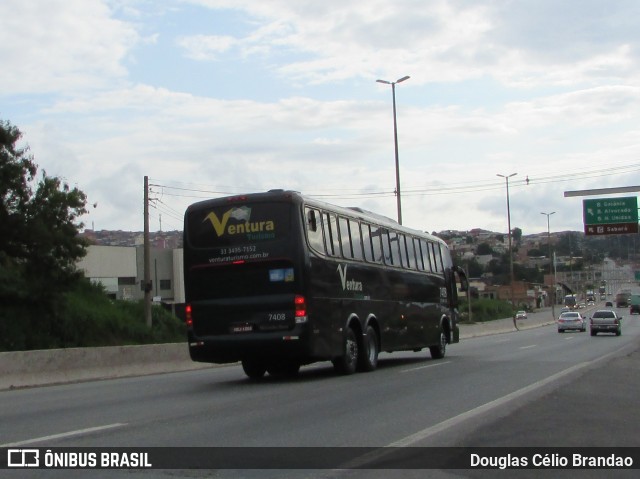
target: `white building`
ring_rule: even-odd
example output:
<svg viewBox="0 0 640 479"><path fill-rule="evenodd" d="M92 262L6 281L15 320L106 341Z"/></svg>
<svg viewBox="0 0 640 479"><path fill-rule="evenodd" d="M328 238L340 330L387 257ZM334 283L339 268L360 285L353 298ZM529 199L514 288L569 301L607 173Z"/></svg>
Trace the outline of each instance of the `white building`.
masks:
<svg viewBox="0 0 640 479"><path fill-rule="evenodd" d="M115 299L121 299L134 300L143 299L144 293L142 286L144 277L144 250L143 246L129 247L92 245L88 247L86 256L79 261L78 266L91 281L99 283L103 285L108 295ZM150 258L152 289L152 295L155 301L159 301L167 303L184 303L183 264L183 258L182 249L152 249Z"/></svg>

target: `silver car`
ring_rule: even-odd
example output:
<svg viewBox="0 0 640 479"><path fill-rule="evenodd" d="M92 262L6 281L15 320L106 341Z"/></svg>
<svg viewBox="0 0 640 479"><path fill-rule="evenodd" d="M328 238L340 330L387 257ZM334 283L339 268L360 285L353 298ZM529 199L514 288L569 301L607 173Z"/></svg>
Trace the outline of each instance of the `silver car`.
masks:
<svg viewBox="0 0 640 479"><path fill-rule="evenodd" d="M559 333L569 330L577 330L581 332L586 332L586 318L582 316L580 312L574 311L570 312L565 312L561 313L558 319L557 324Z"/></svg>

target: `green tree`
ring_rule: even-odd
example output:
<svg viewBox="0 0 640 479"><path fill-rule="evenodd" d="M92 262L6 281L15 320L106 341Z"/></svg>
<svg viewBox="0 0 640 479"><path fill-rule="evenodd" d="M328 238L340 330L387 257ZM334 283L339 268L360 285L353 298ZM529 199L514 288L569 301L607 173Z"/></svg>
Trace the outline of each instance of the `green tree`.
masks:
<svg viewBox="0 0 640 479"><path fill-rule="evenodd" d="M493 254L493 249L488 243L484 242L478 245L476 249L476 254L481 255L488 255Z"/></svg>
<svg viewBox="0 0 640 479"><path fill-rule="evenodd" d="M574 256L572 257L582 256L582 239L580 233L571 231L563 233L559 237L559 239L556 245L556 250L558 255L567 256Z"/></svg>
<svg viewBox="0 0 640 479"><path fill-rule="evenodd" d="M481 276L484 272L484 267L474 258L472 258L466 261L465 260L465 265L469 278L476 278Z"/></svg>
<svg viewBox="0 0 640 479"><path fill-rule="evenodd" d="M47 176L45 172L36 181L37 167L27 147L17 147L22 134L16 127L5 121L0 121L0 232L0 302L7 306L0 309L0 340L10 341L14 349L46 347L56 335L63 303L63 296L80 276L76 269L76 263L85 253L85 244L78 234L82 224L78 222L79 217L86 213L86 195L76 188L72 189L57 178Z"/></svg>
<svg viewBox="0 0 640 479"><path fill-rule="evenodd" d="M515 243L519 244L520 243L522 238L522 234L523 234L521 229L517 227L516 227L512 229L512 237Z"/></svg>

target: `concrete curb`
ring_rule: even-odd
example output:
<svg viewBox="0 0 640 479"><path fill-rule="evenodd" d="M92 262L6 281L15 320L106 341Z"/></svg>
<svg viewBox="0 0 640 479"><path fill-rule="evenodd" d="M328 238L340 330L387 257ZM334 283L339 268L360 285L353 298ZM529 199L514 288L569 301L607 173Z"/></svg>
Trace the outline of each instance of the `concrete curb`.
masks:
<svg viewBox="0 0 640 479"><path fill-rule="evenodd" d="M525 330L537 328L549 325L555 324L555 320L550 320L548 318L531 318L524 320L517 320L517 330L512 318L507 318L495 320L487 322L470 324L460 324L460 335L461 339L466 339L481 336L514 332L518 330Z"/></svg>
<svg viewBox="0 0 640 479"><path fill-rule="evenodd" d="M0 352L0 390L94 380L126 377L209 368L217 366L211 364L194 362L190 359L186 342L180 343L134 346L59 349L12 352ZM460 324L460 338L465 339L488 335L515 332L512 317L483 323ZM525 320L517 322L519 329L529 329L554 323L541 320Z"/></svg>
<svg viewBox="0 0 640 479"><path fill-rule="evenodd" d="M195 363L190 359L186 343L180 343L134 346L78 348L9 352L0 352L0 390L8 389L92 380L152 374L212 367L208 364Z"/></svg>

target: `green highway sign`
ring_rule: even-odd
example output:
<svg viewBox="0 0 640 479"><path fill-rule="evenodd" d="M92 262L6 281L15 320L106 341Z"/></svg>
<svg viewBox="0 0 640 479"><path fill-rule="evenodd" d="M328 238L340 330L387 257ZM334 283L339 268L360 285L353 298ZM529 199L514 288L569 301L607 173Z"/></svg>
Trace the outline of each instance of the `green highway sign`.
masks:
<svg viewBox="0 0 640 479"><path fill-rule="evenodd" d="M585 235L607 235L626 234L639 233L637 221L636 223L622 223L598 225L584 225L584 231Z"/></svg>
<svg viewBox="0 0 640 479"><path fill-rule="evenodd" d="M583 215L585 227L591 225L612 225L624 223L638 223L638 214L637 197L623 197L621 198L593 199L583 200Z"/></svg>

